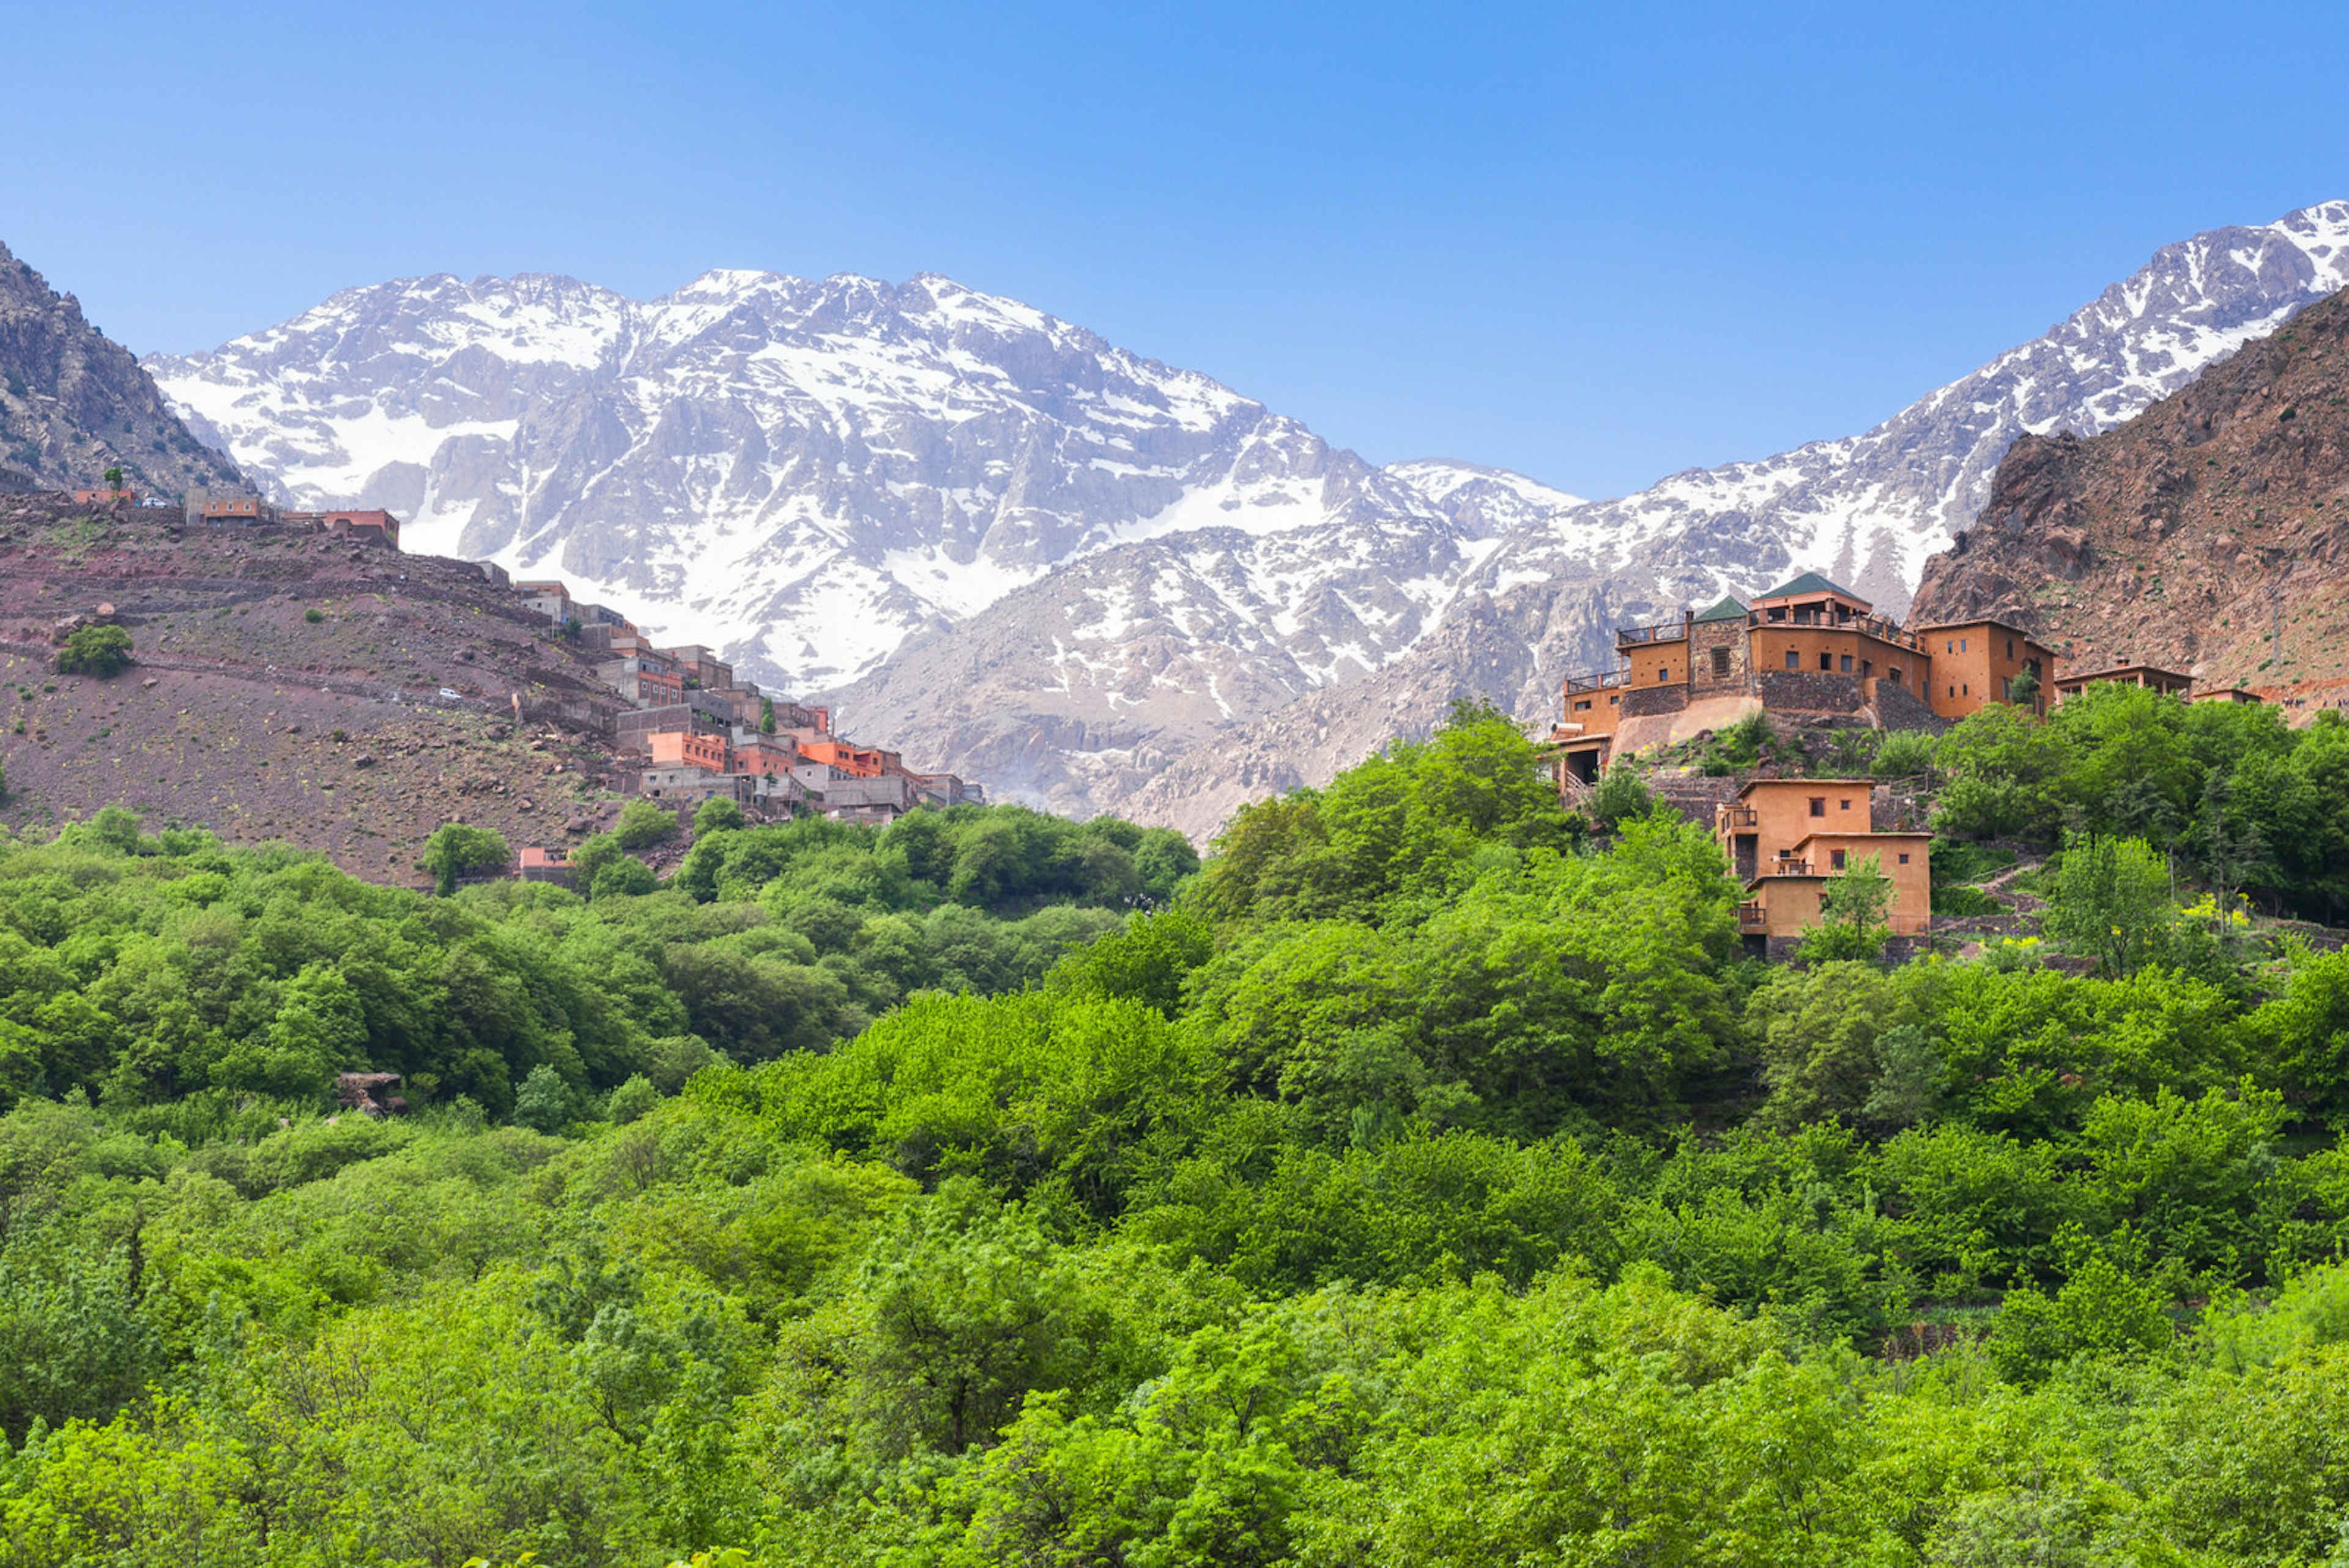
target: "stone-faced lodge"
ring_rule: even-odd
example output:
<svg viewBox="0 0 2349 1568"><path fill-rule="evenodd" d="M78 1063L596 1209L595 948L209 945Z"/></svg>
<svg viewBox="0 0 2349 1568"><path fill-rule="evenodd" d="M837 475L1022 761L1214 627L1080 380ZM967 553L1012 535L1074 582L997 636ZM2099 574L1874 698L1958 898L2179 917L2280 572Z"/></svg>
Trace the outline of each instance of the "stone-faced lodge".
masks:
<svg viewBox="0 0 2349 1568"><path fill-rule="evenodd" d="M2043 712L2053 693L2056 655L2019 628L1991 618L1905 628L1852 592L1807 571L1746 605L1728 597L1708 609L1654 624L1617 628L1618 670L1566 680L1563 721L1551 735L1562 793L1594 782L1614 756L1683 741L1764 712L1798 723L1826 722L1880 728L1940 729L1993 700L2011 701L2015 682L2028 671L2038 690L2031 706Z"/></svg>

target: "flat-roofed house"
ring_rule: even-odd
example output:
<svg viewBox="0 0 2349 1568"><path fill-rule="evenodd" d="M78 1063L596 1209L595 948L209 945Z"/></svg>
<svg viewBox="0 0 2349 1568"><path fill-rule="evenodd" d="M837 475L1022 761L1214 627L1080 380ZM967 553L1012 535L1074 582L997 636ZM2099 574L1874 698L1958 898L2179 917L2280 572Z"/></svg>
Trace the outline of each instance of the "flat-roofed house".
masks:
<svg viewBox="0 0 2349 1568"><path fill-rule="evenodd" d="M2050 678L2057 664L2054 652L2012 626L1989 618L1920 627L1916 630L1931 653L1930 703L1937 713L1952 721L1971 715L1991 701L2013 702L2015 684L2027 674L2035 691L2029 707L2043 716L2056 696Z"/></svg>
<svg viewBox="0 0 2349 1568"><path fill-rule="evenodd" d="M1852 869L1870 855L1878 857L1881 873L1891 884L1887 922L1895 936L1914 936L1930 929L1930 834L1874 828L1874 781L1859 779L1772 779L1752 781L1715 812L1715 836L1747 896L1739 914L1741 935L1762 944L1797 937L1821 923L1826 879Z"/></svg>
<svg viewBox="0 0 2349 1568"><path fill-rule="evenodd" d="M2149 689L2160 693L2185 697L2192 688L2191 675L2134 662L2117 664L2103 670L2073 673L2055 681L2056 699L2059 702L2075 696L2091 685L2104 683L2133 685Z"/></svg>

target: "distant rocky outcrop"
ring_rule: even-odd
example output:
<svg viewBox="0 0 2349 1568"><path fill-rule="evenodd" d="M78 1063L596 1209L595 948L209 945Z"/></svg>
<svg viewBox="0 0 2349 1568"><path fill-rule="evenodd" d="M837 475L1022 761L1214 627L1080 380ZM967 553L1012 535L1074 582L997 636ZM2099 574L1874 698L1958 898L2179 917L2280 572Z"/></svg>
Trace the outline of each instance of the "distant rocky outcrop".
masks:
<svg viewBox="0 0 2349 1568"><path fill-rule="evenodd" d="M119 466L129 484L151 493L175 495L191 485L235 483L238 472L230 461L199 442L164 400L150 376L128 350L108 339L84 318L77 298L53 291L39 274L0 244L0 492L22 493L40 485L67 488L97 486L107 468Z"/></svg>
<svg viewBox="0 0 2349 1568"><path fill-rule="evenodd" d="M2199 684L2281 690L2349 678L2349 294L2318 303L2127 423L2087 441L2067 434L2026 437L2008 452L1977 522L1925 567L1914 613L1935 620L1990 612L2014 619L2059 649L2066 672L2137 660L2191 671Z"/></svg>

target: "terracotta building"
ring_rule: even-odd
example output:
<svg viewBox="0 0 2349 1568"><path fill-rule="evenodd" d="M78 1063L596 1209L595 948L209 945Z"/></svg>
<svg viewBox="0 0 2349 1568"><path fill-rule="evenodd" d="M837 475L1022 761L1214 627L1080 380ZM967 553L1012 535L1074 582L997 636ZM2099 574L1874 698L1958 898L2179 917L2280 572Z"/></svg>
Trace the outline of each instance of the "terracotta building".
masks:
<svg viewBox="0 0 2349 1568"><path fill-rule="evenodd" d="M2033 691L2029 707L2043 717L2056 696L2051 676L2056 666L2056 654L2019 630L1988 619L1921 626L1918 631L1932 653L1930 704L1939 715L1953 720L1964 718L1992 701L2013 703L2015 683L2028 674Z"/></svg>
<svg viewBox="0 0 2349 1568"><path fill-rule="evenodd" d="M1563 794L1594 782L1615 755L1684 741L1760 714L1781 715L1796 722L1854 721L1878 728L1939 728L1975 711L1987 700L2010 700L2015 679L2030 670L2044 690L2051 686L2055 656L2020 629L1989 618L1911 631L1876 612L1870 601L1807 571L1746 605L1733 597L1674 620L1617 628L1617 670L1566 679L1562 716L1548 747Z"/></svg>
<svg viewBox="0 0 2349 1568"><path fill-rule="evenodd" d="M1920 935L1930 928L1930 834L1878 831L1874 826L1874 783L1868 779L1775 779L1752 781L1715 812L1714 834L1747 896L1739 911L1740 934L1758 945L1798 937L1820 924L1828 880L1874 856L1891 886L1887 922L1895 936Z"/></svg>
<svg viewBox="0 0 2349 1568"><path fill-rule="evenodd" d="M2186 697L2192 686L2191 675L2139 663L2124 663L2100 670L2082 672L2060 679L2054 682L2057 701L2075 696L2089 685L2106 682L2137 685L2162 693Z"/></svg>

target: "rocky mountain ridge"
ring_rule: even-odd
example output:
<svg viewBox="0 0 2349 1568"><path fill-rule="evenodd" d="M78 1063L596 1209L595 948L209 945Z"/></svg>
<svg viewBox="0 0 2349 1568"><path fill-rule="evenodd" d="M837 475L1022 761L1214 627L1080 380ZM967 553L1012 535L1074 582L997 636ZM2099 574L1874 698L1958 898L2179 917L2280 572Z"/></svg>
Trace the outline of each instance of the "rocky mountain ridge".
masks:
<svg viewBox="0 0 2349 1568"><path fill-rule="evenodd" d="M1986 612L2014 619L2059 649L2065 672L2140 661L2189 671L2204 686L2251 688L2302 717L2349 696L2349 294L2318 303L2123 426L2085 441L2066 435L2026 437L2007 454L1980 518L1925 568L1916 612L1940 619Z"/></svg>
<svg viewBox="0 0 2349 1568"><path fill-rule="evenodd" d="M191 484L234 482L234 465L192 438L131 354L88 322L75 296L57 293L37 272L0 244L0 491L27 491L42 485L97 486L109 467L120 466L130 484L158 494L176 494Z"/></svg>

